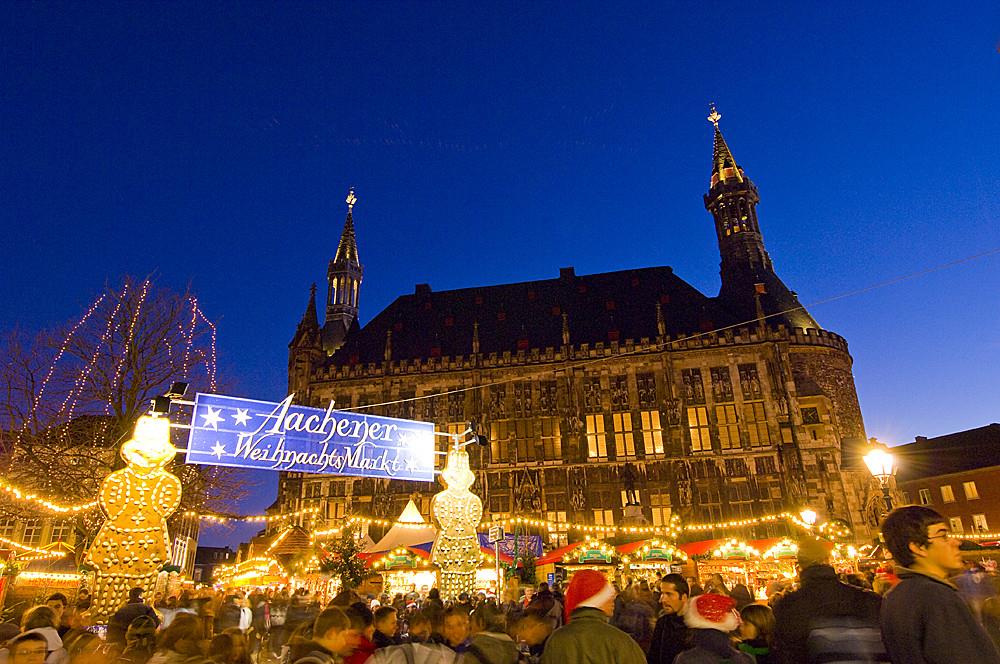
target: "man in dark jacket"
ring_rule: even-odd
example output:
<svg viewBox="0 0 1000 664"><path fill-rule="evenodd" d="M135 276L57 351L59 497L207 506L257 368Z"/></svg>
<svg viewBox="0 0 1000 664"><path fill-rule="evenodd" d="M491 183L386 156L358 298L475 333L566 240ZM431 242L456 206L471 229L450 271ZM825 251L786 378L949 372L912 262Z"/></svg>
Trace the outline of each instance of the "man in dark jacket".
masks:
<svg viewBox="0 0 1000 664"><path fill-rule="evenodd" d="M879 633L879 610L882 599L876 594L844 583L839 580L833 567L828 564L829 552L823 544L809 537L799 543L798 557L801 585L800 589L785 596L773 607L776 624L772 652L774 659L783 664L804 664L816 662L889 662Z"/></svg>
<svg viewBox="0 0 1000 664"><path fill-rule="evenodd" d="M660 604L662 608L661 614L655 625L650 648L647 657L648 664L672 664L677 654L691 647L689 643L689 629L684 623L682 613L689 597L689 587L687 582L680 574L668 574L662 578L660 585Z"/></svg>
<svg viewBox="0 0 1000 664"><path fill-rule="evenodd" d="M885 596L881 612L882 636L892 661L908 664L939 664L963 662L975 662L979 664L1000 664L1000 653L947 577L963 569L958 539L952 538L944 517L933 510L920 506L906 506L893 511L885 520L882 527L886 545L899 565L896 571L901 581Z"/></svg>
<svg viewBox="0 0 1000 664"><path fill-rule="evenodd" d="M547 642L541 660L541 664L645 664L644 651L626 634L608 623L612 613L616 592L601 572L586 569L575 573L566 592L566 611L570 620L565 625L554 632Z"/></svg>
<svg viewBox="0 0 1000 664"><path fill-rule="evenodd" d="M130 590L128 602L111 617L108 624L107 639L109 643L119 645L124 648L126 644L126 633L129 626L135 619L141 616L149 616L158 628L160 621L159 617L151 607L144 604L142 596L144 592L143 588L137 587Z"/></svg>

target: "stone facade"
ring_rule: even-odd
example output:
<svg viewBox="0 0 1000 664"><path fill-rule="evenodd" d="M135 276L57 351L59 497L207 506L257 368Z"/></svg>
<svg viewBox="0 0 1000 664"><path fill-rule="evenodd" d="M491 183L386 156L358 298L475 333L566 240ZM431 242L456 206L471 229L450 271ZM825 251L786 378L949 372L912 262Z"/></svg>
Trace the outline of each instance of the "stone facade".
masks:
<svg viewBox="0 0 1000 664"><path fill-rule="evenodd" d="M375 414L434 421L440 431L461 432L469 423L488 438L488 445L471 449L477 492L483 499L487 519L519 516L592 524L665 524L673 513L686 522L719 522L811 507L827 518L839 518L862 529L861 506L842 467L841 448L865 441L846 340L820 328L773 271L756 219L757 190L737 165L717 128L712 183L705 205L715 218L722 258L723 291L715 299L703 295L664 267L580 276L565 267L557 279L434 293L426 284L399 298L362 328L354 321L338 348L323 347L324 333L316 317L315 288L289 349L289 387L300 403L362 409ZM286 512L316 505L330 527L350 513L393 519L413 494L425 515L436 487L433 483L393 482L287 473L281 477L277 508ZM780 526L760 526L746 536L779 534ZM551 544L566 543L570 532L552 532ZM353 218L340 241L354 242ZM360 276L360 265L345 267Z"/></svg>

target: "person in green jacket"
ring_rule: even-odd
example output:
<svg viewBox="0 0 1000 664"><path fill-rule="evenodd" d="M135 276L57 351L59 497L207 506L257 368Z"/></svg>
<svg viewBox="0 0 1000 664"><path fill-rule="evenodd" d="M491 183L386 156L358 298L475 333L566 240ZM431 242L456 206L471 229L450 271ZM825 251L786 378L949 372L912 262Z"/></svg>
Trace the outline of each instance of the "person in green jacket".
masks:
<svg viewBox="0 0 1000 664"><path fill-rule="evenodd" d="M646 664L646 658L638 644L624 632L608 623L613 610L616 591L603 574L594 570L581 570L574 575L565 593L565 605L567 624L553 632L546 644L540 664Z"/></svg>

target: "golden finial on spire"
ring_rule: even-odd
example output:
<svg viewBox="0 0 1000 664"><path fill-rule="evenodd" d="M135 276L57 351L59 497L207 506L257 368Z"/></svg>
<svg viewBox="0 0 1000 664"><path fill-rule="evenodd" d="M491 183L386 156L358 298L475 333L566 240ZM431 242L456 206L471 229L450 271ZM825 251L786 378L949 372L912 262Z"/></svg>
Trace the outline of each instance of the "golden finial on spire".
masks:
<svg viewBox="0 0 1000 664"><path fill-rule="evenodd" d="M355 191L353 187L350 187L348 195L346 199L345 199L349 209L349 212L353 210L353 207L357 201L357 197L355 195Z"/></svg>
<svg viewBox="0 0 1000 664"><path fill-rule="evenodd" d="M710 102L710 113L706 118L718 129L718 123L722 116L717 110L714 102Z"/></svg>

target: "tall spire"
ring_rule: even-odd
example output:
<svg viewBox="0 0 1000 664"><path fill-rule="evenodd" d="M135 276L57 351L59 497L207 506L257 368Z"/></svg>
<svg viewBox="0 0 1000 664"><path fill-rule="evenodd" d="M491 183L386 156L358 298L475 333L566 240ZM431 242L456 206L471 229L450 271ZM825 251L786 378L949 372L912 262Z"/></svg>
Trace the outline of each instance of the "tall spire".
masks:
<svg viewBox="0 0 1000 664"><path fill-rule="evenodd" d="M290 346L295 347L310 347L319 345L319 335L320 329L318 319L316 304L316 285L314 282L310 289L310 294L307 306L297 328Z"/></svg>
<svg viewBox="0 0 1000 664"><path fill-rule="evenodd" d="M323 327L323 348L330 355L344 343L347 334L358 317L360 289L363 277L363 269L360 263L353 219L353 209L358 199L352 186L345 200L348 209L344 225L334 259L330 261L328 268L328 285L325 321Z"/></svg>
<svg viewBox="0 0 1000 664"><path fill-rule="evenodd" d="M736 162L719 128L720 115L713 102L707 119L714 127L713 156L713 167L709 192L704 197L704 205L714 218L721 258L720 269L721 282L720 299L739 323L761 319L762 314L775 323L783 323L792 327L817 328L817 324L801 306L793 292L789 290L776 274L770 256L766 250L758 220L756 207L760 199L756 186Z"/></svg>
<svg viewBox="0 0 1000 664"><path fill-rule="evenodd" d="M310 288L310 297L300 325L308 325L318 327L318 317L316 305L316 297L317 287L316 283L313 283Z"/></svg>
<svg viewBox="0 0 1000 664"><path fill-rule="evenodd" d="M743 172L738 166L731 152L719 127L719 121L722 116L717 110L713 101L710 106L710 113L707 119L714 125L713 167L710 186L714 187L719 182L734 178L738 182L743 182Z"/></svg>
<svg viewBox="0 0 1000 664"><path fill-rule="evenodd" d="M345 201L348 205L348 209L343 230L340 239L334 260L335 263L359 263L359 259L354 226L353 219L353 208L357 201L354 188L352 186Z"/></svg>

